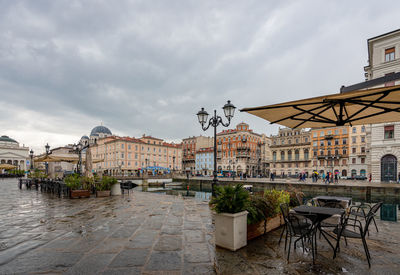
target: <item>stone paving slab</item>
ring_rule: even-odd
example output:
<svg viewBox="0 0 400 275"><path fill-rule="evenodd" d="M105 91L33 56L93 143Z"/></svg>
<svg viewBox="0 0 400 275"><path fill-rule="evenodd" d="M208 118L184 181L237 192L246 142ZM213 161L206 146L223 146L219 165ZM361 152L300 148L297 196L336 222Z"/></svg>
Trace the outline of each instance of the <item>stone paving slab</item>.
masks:
<svg viewBox="0 0 400 275"><path fill-rule="evenodd" d="M0 180L0 215L5 218L0 219L0 274L34 274L38 273L95 274L214 274L214 258L210 257L209 245L214 239L204 238L213 234L211 214L207 202L198 201L194 199L158 194L135 192L121 196L70 200L66 198L58 198L53 195L34 190L18 189L16 180Z"/></svg>

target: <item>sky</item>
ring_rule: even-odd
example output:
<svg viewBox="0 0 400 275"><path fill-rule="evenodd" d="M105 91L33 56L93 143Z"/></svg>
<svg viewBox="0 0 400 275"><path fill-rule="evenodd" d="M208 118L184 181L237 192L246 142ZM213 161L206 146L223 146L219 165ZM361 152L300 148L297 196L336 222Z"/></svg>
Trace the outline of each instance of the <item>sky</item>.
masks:
<svg viewBox="0 0 400 275"><path fill-rule="evenodd" d="M196 135L212 135L212 130L203 132L195 114L203 107L211 114L215 109L223 117L222 107L229 99L237 108L230 127L244 121L257 133L276 134L279 126L270 124L263 119L237 111L242 108L266 105L292 100L340 92L340 87L364 81L363 67L368 64L367 39L399 28L400 1L240 1L154 0L132 1L105 1L46 0L24 1L0 0L0 135L8 135L38 153L42 153L47 142L52 148L78 142L82 135L88 135L93 127L104 124L116 135L139 137L144 134L176 142L185 137Z"/></svg>

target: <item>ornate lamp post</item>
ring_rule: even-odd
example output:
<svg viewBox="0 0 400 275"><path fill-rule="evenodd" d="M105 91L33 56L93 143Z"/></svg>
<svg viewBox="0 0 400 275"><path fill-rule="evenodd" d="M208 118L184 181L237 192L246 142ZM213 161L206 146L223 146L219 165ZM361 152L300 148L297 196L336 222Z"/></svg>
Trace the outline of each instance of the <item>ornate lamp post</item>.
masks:
<svg viewBox="0 0 400 275"><path fill-rule="evenodd" d="M173 173L175 170L175 158L177 157L173 156Z"/></svg>
<svg viewBox="0 0 400 275"><path fill-rule="evenodd" d="M80 175L82 171L82 151L88 148L89 146L89 141L85 139L81 139L78 143L73 145L73 151L77 153L78 155L77 172Z"/></svg>
<svg viewBox="0 0 400 275"><path fill-rule="evenodd" d="M33 167L33 158L34 152L31 148L30 153L30 160L31 158L30 166L30 170L31 170L35 169Z"/></svg>
<svg viewBox="0 0 400 275"><path fill-rule="evenodd" d="M118 171L120 176L122 176L122 160L118 160L117 162L118 168L119 166L119 171Z"/></svg>
<svg viewBox="0 0 400 275"><path fill-rule="evenodd" d="M49 154L50 152L50 147L48 143L45 145L46 154L46 158ZM46 175L48 175L48 162L45 162Z"/></svg>
<svg viewBox="0 0 400 275"><path fill-rule="evenodd" d="M202 108L197 114L200 125L201 124L203 131L206 131L211 125L214 129L214 169L213 174L212 191L213 197L215 194L215 189L214 191L215 186L218 182L217 175L217 146L216 138L217 128L220 124L225 127L229 127L232 117L233 119L235 109L236 107L228 100L222 109L224 110L225 117L228 119L228 123L224 123L221 117L216 115L218 114L214 109L214 116L210 118L207 125L206 125L208 118L208 113Z"/></svg>

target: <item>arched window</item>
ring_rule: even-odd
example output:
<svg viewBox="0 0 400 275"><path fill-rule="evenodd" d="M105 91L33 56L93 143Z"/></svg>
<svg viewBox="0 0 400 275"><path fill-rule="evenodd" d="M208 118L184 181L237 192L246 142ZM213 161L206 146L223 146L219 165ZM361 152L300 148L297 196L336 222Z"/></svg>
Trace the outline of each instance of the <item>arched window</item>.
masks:
<svg viewBox="0 0 400 275"><path fill-rule="evenodd" d="M292 159L292 152L290 149L288 152L288 160L291 161Z"/></svg>
<svg viewBox="0 0 400 275"><path fill-rule="evenodd" d="M357 171L354 169L352 170L351 171L351 177L353 178L357 175Z"/></svg>
<svg viewBox="0 0 400 275"><path fill-rule="evenodd" d="M392 181L396 181L397 177L397 159L395 156L391 155L385 155L381 160L381 181L386 181L384 182Z"/></svg>
<svg viewBox="0 0 400 275"><path fill-rule="evenodd" d="M273 161L277 161L276 160L277 155L275 151L273 153Z"/></svg>
<svg viewBox="0 0 400 275"><path fill-rule="evenodd" d="M366 170L362 169L360 171L360 176L364 176L365 178L366 174Z"/></svg>
<svg viewBox="0 0 400 275"><path fill-rule="evenodd" d="M299 160L299 151L297 148L295 151L295 160Z"/></svg>
<svg viewBox="0 0 400 275"><path fill-rule="evenodd" d="M282 161L285 160L285 152L283 151L281 151L281 159Z"/></svg>
<svg viewBox="0 0 400 275"><path fill-rule="evenodd" d="M347 177L347 170L342 170L342 176Z"/></svg>
<svg viewBox="0 0 400 275"><path fill-rule="evenodd" d="M309 159L309 151L310 150L306 149L304 151L304 159L307 160Z"/></svg>

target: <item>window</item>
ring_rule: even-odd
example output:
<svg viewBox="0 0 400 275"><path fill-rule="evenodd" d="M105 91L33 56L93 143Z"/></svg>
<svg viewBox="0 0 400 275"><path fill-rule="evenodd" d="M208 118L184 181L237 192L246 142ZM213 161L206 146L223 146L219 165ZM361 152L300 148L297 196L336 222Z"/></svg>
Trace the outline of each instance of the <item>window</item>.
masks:
<svg viewBox="0 0 400 275"><path fill-rule="evenodd" d="M273 161L276 161L276 152L273 152Z"/></svg>
<svg viewBox="0 0 400 275"><path fill-rule="evenodd" d="M343 151L343 155L346 155L347 154L347 150L345 149L341 150Z"/></svg>
<svg viewBox="0 0 400 275"><path fill-rule="evenodd" d="M296 144L300 143L299 142L299 139L297 137L296 139Z"/></svg>
<svg viewBox="0 0 400 275"><path fill-rule="evenodd" d="M345 138L343 140L342 139L343 145L347 144L347 139Z"/></svg>
<svg viewBox="0 0 400 275"><path fill-rule="evenodd" d="M395 48L393 47L391 48L385 49L385 62L391 61L395 59Z"/></svg>
<svg viewBox="0 0 400 275"><path fill-rule="evenodd" d="M335 155L339 155L339 152L336 148L335 153Z"/></svg>
<svg viewBox="0 0 400 275"><path fill-rule="evenodd" d="M342 160L342 164L343 166L347 165L347 160L345 159Z"/></svg>
<svg viewBox="0 0 400 275"><path fill-rule="evenodd" d="M352 142L353 144L356 143L356 137L352 137Z"/></svg>
<svg viewBox="0 0 400 275"><path fill-rule="evenodd" d="M327 133L327 135L332 135L332 130L328 130Z"/></svg>
<svg viewBox="0 0 400 275"><path fill-rule="evenodd" d="M384 139L390 139L394 138L394 125L388 125L390 126L385 126L384 129Z"/></svg>
<svg viewBox="0 0 400 275"><path fill-rule="evenodd" d="M314 132L313 135L314 138L316 138L318 133L316 132Z"/></svg>
<svg viewBox="0 0 400 275"><path fill-rule="evenodd" d="M322 139L320 142L320 146L324 146L324 141Z"/></svg>
<svg viewBox="0 0 400 275"><path fill-rule="evenodd" d="M317 147L317 141L314 141L313 144L314 147Z"/></svg>
<svg viewBox="0 0 400 275"><path fill-rule="evenodd" d="M331 140L328 140L327 142L329 147L330 146L332 145Z"/></svg>
<svg viewBox="0 0 400 275"><path fill-rule="evenodd" d="M121 144L121 148L124 149L124 144Z"/></svg>
<svg viewBox="0 0 400 275"><path fill-rule="evenodd" d="M365 162L365 158L361 158L361 163L364 164Z"/></svg>
<svg viewBox="0 0 400 275"><path fill-rule="evenodd" d="M324 151L322 150L320 150L320 156L323 156L324 155Z"/></svg>
<svg viewBox="0 0 400 275"><path fill-rule="evenodd" d="M295 150L295 160L299 160L299 150Z"/></svg>
<svg viewBox="0 0 400 275"><path fill-rule="evenodd" d="M356 152L356 148L352 148L352 153L355 154Z"/></svg>
<svg viewBox="0 0 400 275"><path fill-rule="evenodd" d="M342 134L347 134L347 129L345 127L342 131Z"/></svg>
<svg viewBox="0 0 400 275"><path fill-rule="evenodd" d="M335 139L335 145L339 145L339 139Z"/></svg>
<svg viewBox="0 0 400 275"><path fill-rule="evenodd" d="M361 147L361 153L365 153L365 147Z"/></svg>
<svg viewBox="0 0 400 275"><path fill-rule="evenodd" d="M306 136L305 141L306 144L308 142L308 138Z"/></svg>
<svg viewBox="0 0 400 275"><path fill-rule="evenodd" d="M324 132L322 132L324 131L320 132L320 137L324 137Z"/></svg>
<svg viewBox="0 0 400 275"><path fill-rule="evenodd" d="M335 135L339 135L339 130L337 129L334 130Z"/></svg>
<svg viewBox="0 0 400 275"><path fill-rule="evenodd" d="M284 160L285 159L285 155L284 151L281 151L281 160Z"/></svg>
<svg viewBox="0 0 400 275"><path fill-rule="evenodd" d="M365 126L362 126L361 128L361 132L364 133L365 131Z"/></svg>
<svg viewBox="0 0 400 275"><path fill-rule="evenodd" d="M365 143L365 136L362 136L361 138L361 142L364 143Z"/></svg>
<svg viewBox="0 0 400 275"><path fill-rule="evenodd" d="M357 132L357 128L355 127L352 128L352 133L356 133Z"/></svg>
<svg viewBox="0 0 400 275"><path fill-rule="evenodd" d="M309 153L308 149L305 149L304 152L304 159L307 160L309 159Z"/></svg>

